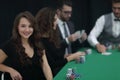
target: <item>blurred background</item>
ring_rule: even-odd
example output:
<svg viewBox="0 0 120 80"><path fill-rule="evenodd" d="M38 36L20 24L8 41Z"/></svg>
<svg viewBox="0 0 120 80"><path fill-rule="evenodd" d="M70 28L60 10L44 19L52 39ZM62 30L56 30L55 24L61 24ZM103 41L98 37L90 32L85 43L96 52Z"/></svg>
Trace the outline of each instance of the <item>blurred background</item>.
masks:
<svg viewBox="0 0 120 80"><path fill-rule="evenodd" d="M49 6L56 6L57 4L57 0L1 0L0 3L0 45L5 41L7 41L11 36L12 29L15 16L22 11L26 11L26 10L31 12L34 16L36 14L38 10L44 7ZM72 0L73 4L73 11L71 19L74 23L75 24L75 28L78 30L85 29L88 35L90 31L94 25L97 18L101 16L103 14L111 12L111 0Z"/></svg>

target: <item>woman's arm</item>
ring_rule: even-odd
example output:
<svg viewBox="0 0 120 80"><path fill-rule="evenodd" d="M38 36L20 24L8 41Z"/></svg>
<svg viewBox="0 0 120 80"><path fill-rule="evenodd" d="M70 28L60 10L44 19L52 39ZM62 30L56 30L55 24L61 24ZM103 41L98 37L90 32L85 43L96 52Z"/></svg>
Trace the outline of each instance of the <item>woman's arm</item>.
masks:
<svg viewBox="0 0 120 80"><path fill-rule="evenodd" d="M45 76L47 80L53 80L53 77L51 69L49 65L46 57L45 51L44 49L43 54L42 60L43 58L43 62L42 66L43 64L42 68L43 66L43 71Z"/></svg>
<svg viewBox="0 0 120 80"><path fill-rule="evenodd" d="M69 62L73 60L79 59L81 57L79 56L84 56L86 54L83 52L77 51L79 52L76 52L65 57L67 60Z"/></svg>
<svg viewBox="0 0 120 80"><path fill-rule="evenodd" d="M13 80L17 79L18 80L22 80L22 77L19 72L12 68L3 64L2 64L8 56L4 53L5 52L0 49L0 71L5 72L11 73L10 74L10 75L12 79Z"/></svg>

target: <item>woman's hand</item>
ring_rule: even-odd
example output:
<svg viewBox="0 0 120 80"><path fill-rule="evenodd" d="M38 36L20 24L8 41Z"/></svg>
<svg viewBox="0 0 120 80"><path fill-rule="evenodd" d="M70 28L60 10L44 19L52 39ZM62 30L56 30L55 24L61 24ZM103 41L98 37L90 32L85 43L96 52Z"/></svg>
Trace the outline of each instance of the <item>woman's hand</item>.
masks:
<svg viewBox="0 0 120 80"><path fill-rule="evenodd" d="M11 68L9 71L10 75L12 79L13 80L22 80L22 78L21 74L17 71L15 69Z"/></svg>
<svg viewBox="0 0 120 80"><path fill-rule="evenodd" d="M77 59L81 57L79 56L84 56L86 54L83 52L77 51L79 52L76 52L72 54L67 57L66 57L68 61L68 62L72 60L76 60Z"/></svg>

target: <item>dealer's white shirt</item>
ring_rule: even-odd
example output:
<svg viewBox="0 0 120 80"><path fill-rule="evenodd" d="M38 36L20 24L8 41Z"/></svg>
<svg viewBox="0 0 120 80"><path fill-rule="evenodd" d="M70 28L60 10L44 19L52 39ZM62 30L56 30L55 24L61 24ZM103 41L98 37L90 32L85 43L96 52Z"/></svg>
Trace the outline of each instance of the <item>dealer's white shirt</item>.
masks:
<svg viewBox="0 0 120 80"><path fill-rule="evenodd" d="M99 18L98 18L95 24L95 25L91 31L88 37L88 41L91 46L96 47L94 46L100 42L97 40L97 39L102 32L104 27L105 21L105 16L103 15ZM113 13L111 13L112 15L112 24L113 24L112 28L113 34L115 37L119 36L120 32L120 21L114 21L115 17Z"/></svg>

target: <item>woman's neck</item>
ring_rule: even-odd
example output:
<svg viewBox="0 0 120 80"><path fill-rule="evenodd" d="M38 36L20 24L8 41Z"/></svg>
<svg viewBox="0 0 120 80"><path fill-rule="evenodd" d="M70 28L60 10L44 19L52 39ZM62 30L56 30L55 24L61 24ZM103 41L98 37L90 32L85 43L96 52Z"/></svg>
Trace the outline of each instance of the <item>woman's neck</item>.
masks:
<svg viewBox="0 0 120 80"><path fill-rule="evenodd" d="M22 45L23 45L26 46L24 45L29 45L28 39L22 39Z"/></svg>

